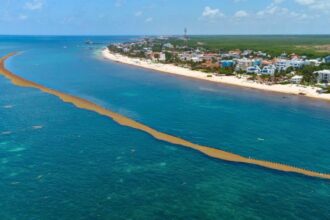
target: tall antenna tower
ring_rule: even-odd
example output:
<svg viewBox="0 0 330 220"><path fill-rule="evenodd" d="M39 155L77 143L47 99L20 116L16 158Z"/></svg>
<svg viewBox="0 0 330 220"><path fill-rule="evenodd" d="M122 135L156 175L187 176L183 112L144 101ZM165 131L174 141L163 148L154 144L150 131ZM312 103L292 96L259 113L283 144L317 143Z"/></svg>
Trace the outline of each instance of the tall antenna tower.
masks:
<svg viewBox="0 0 330 220"><path fill-rule="evenodd" d="M184 28L184 37L185 45L187 48L188 41L187 28Z"/></svg>

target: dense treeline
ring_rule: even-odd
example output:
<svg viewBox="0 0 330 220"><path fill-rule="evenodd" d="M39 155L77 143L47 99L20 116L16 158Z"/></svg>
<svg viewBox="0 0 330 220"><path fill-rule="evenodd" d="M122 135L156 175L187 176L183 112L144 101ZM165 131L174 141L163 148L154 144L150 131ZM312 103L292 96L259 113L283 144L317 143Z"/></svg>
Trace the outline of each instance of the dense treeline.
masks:
<svg viewBox="0 0 330 220"><path fill-rule="evenodd" d="M257 51L263 51L273 56L277 56L284 52L288 54L293 53L304 55L310 58L314 58L321 57L329 55L330 41L330 35L296 35L284 36L280 35L266 36L240 36L234 35L236 36L192 36L189 38L188 45L189 47L196 48L202 45L205 49L218 51L220 48L226 50L240 49L242 50L249 49ZM186 43L184 41L177 38L173 38L172 42L177 45L183 45Z"/></svg>

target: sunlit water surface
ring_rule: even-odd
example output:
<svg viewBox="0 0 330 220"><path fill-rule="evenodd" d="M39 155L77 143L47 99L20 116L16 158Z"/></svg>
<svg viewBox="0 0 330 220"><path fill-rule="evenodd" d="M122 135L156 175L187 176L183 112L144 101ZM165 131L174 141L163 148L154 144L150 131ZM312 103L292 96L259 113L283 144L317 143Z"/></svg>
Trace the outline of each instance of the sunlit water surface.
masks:
<svg viewBox="0 0 330 220"><path fill-rule="evenodd" d="M208 158L195 151L158 141L146 134L136 130L118 125L110 119L62 102L57 98L34 89L16 87L3 77L0 77L0 219L184 219L330 219L330 181L273 171L253 166L225 162ZM161 131L198 143L254 158L279 162L322 172L330 173L330 103L300 97L262 92L248 89L225 86L155 72L111 62L101 58L100 51L108 42L120 42L135 39L130 37L22 37L2 36L0 40L0 56L18 50L21 54L7 61L7 67L16 74L51 88L82 97ZM90 46L84 43L88 38L100 44Z"/></svg>

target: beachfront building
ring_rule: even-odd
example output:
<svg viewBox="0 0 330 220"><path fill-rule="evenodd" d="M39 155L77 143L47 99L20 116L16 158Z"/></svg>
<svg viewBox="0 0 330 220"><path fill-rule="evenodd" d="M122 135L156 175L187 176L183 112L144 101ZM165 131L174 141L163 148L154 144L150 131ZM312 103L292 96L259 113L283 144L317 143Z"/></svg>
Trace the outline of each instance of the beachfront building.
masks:
<svg viewBox="0 0 330 220"><path fill-rule="evenodd" d="M316 66L320 66L320 65L322 62L320 60L316 59L309 59L311 60L307 60L306 63L307 65Z"/></svg>
<svg viewBox="0 0 330 220"><path fill-rule="evenodd" d="M159 55L158 61L165 62L166 60L166 54L162 52L160 52Z"/></svg>
<svg viewBox="0 0 330 220"><path fill-rule="evenodd" d="M241 58L243 59L237 59L236 63L237 61L236 70L239 71L246 71L248 67L254 66L253 65L253 61L249 59L245 58Z"/></svg>
<svg viewBox="0 0 330 220"><path fill-rule="evenodd" d="M324 58L324 62L326 63L330 63L330 56L328 56Z"/></svg>
<svg viewBox="0 0 330 220"><path fill-rule="evenodd" d="M304 60L297 58L299 57L294 57L294 58L290 60L286 59L277 59L275 62L276 69L280 71L285 71L290 67L296 68L301 68L305 65L308 65L308 62L305 62Z"/></svg>
<svg viewBox="0 0 330 220"><path fill-rule="evenodd" d="M130 49L126 47L122 49L124 53L128 53L130 50Z"/></svg>
<svg viewBox="0 0 330 220"><path fill-rule="evenodd" d="M219 54L220 58L225 59L230 59L231 58L229 53L221 52Z"/></svg>
<svg viewBox="0 0 330 220"><path fill-rule="evenodd" d="M272 60L264 60L266 59L262 60L262 66L267 66L275 64L274 63L274 61Z"/></svg>
<svg viewBox="0 0 330 220"><path fill-rule="evenodd" d="M241 54L241 56L245 56L245 57L249 56L254 52L251 50L244 50Z"/></svg>
<svg viewBox="0 0 330 220"><path fill-rule="evenodd" d="M276 68L280 71L284 71L291 66L291 61L290 61L286 59L280 59L276 60L275 64Z"/></svg>
<svg viewBox="0 0 330 220"><path fill-rule="evenodd" d="M259 52L256 52L256 55L260 57L267 57L267 53L261 51L257 51Z"/></svg>
<svg viewBox="0 0 330 220"><path fill-rule="evenodd" d="M150 50L146 51L145 50L144 54L146 58L151 59L152 51Z"/></svg>
<svg viewBox="0 0 330 220"><path fill-rule="evenodd" d="M212 53L204 53L201 57L202 60L205 61L209 61L218 60L219 56L218 54Z"/></svg>
<svg viewBox="0 0 330 220"><path fill-rule="evenodd" d="M241 53L243 53L238 49L234 50L232 50L228 52L229 57L236 58L237 58L237 59L241 57Z"/></svg>
<svg viewBox="0 0 330 220"><path fill-rule="evenodd" d="M203 61L202 56L201 54L195 53L191 53L186 52L178 54L178 58L182 61L189 61L197 63L197 62L201 62Z"/></svg>
<svg viewBox="0 0 330 220"><path fill-rule="evenodd" d="M260 67L256 65L255 66L251 66L247 68L246 72L249 74L259 74L261 71Z"/></svg>
<svg viewBox="0 0 330 220"><path fill-rule="evenodd" d="M219 62L221 68L229 68L234 66L235 64L236 63L232 60L221 60L220 63Z"/></svg>
<svg viewBox="0 0 330 220"><path fill-rule="evenodd" d="M178 58L182 61L190 61L191 59L191 54L184 52L185 53L180 53L178 54Z"/></svg>
<svg viewBox="0 0 330 220"><path fill-rule="evenodd" d="M268 66L264 66L260 73L264 75L274 75L276 70L276 66L274 65L266 65Z"/></svg>
<svg viewBox="0 0 330 220"><path fill-rule="evenodd" d="M290 67L291 66L294 68L301 68L305 65L305 61L300 59L292 59L290 63Z"/></svg>
<svg viewBox="0 0 330 220"><path fill-rule="evenodd" d="M303 78L303 76L298 75L294 75L296 76L293 76L290 80L291 83L296 84L300 84Z"/></svg>
<svg viewBox="0 0 330 220"><path fill-rule="evenodd" d="M262 59L254 59L252 60L253 66L261 66L262 64Z"/></svg>
<svg viewBox="0 0 330 220"><path fill-rule="evenodd" d="M282 53L280 56L280 58L285 59L289 56L285 53Z"/></svg>
<svg viewBox="0 0 330 220"><path fill-rule="evenodd" d="M146 53L145 53L147 57L148 58L154 61L159 61L163 62L166 61L166 57L165 53L161 52L148 52Z"/></svg>
<svg viewBox="0 0 330 220"><path fill-rule="evenodd" d="M144 47L141 49L145 52L152 52L152 49L149 47Z"/></svg>
<svg viewBox="0 0 330 220"><path fill-rule="evenodd" d="M173 44L169 43L165 43L163 46L164 48L173 49L174 48Z"/></svg>
<svg viewBox="0 0 330 220"><path fill-rule="evenodd" d="M322 83L324 82L329 83L330 81L330 70L322 70L318 71L315 71L314 74L316 74L318 83Z"/></svg>
<svg viewBox="0 0 330 220"><path fill-rule="evenodd" d="M191 61L197 63L198 62L202 62L203 60L203 59L200 55L196 54L194 54L193 56L192 54Z"/></svg>
<svg viewBox="0 0 330 220"><path fill-rule="evenodd" d="M192 54L191 56L191 54L187 52L182 52L184 53L180 53L179 52L178 57L181 61L191 61Z"/></svg>

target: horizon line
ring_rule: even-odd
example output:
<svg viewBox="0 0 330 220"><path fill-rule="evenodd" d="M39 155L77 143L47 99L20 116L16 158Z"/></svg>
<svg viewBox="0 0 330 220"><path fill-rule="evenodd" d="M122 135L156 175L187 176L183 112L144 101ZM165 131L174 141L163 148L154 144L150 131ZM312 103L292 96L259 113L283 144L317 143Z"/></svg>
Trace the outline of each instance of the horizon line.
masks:
<svg viewBox="0 0 330 220"><path fill-rule="evenodd" d="M178 36L182 36L185 34L181 33L183 34L0 34L0 36L28 36L35 37L33 36L58 37L66 37L64 36L73 37L104 37L117 36L121 37L126 36L167 36L174 36L172 37ZM326 34L296 34L290 33L292 34L188 34L188 36L330 36L330 33Z"/></svg>

